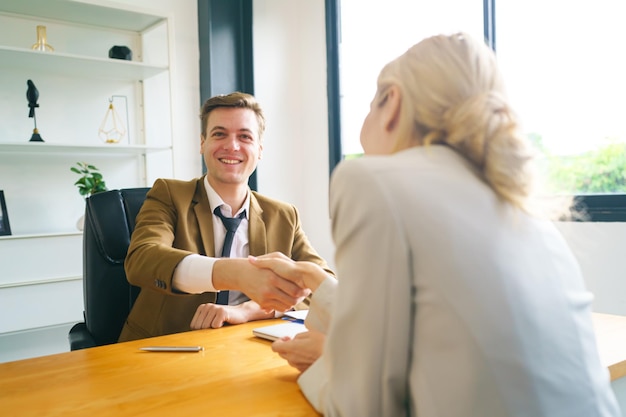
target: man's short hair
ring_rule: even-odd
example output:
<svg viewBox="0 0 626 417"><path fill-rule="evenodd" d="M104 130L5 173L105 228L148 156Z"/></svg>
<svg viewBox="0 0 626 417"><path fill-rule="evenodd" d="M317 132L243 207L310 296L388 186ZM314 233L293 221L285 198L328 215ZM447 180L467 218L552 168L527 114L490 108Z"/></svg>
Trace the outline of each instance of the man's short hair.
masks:
<svg viewBox="0 0 626 417"><path fill-rule="evenodd" d="M206 132L209 114L215 109L220 108L237 108L250 109L255 113L258 123L258 128L259 140L261 140L265 129L265 118L260 105L254 96L246 93L238 92L233 92L233 93L222 95L218 95L210 98L203 104L200 115L201 121L201 134L204 136Z"/></svg>

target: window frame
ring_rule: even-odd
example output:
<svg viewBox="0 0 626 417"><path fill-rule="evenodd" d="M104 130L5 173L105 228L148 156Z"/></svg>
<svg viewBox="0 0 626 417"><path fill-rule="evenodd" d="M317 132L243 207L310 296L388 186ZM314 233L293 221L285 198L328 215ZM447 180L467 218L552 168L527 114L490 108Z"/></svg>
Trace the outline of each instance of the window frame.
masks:
<svg viewBox="0 0 626 417"><path fill-rule="evenodd" d="M326 18L327 72L328 119L329 133L329 174L332 174L333 170L342 159L341 130L340 83L339 68L339 52L341 37L341 19L340 0L325 0ZM575 221L594 222L626 222L626 194L595 194L591 195L574 195L577 206L586 213L586 217ZM486 43L496 52L496 0L483 0L484 34Z"/></svg>

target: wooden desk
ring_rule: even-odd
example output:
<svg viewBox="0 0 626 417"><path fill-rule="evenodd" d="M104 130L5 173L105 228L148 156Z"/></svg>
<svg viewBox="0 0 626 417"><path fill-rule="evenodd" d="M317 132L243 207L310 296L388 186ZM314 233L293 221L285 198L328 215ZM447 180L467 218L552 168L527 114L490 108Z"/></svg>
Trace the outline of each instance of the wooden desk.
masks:
<svg viewBox="0 0 626 417"><path fill-rule="evenodd" d="M215 329L189 332L0 364L0 414L19 417L34 416L80 416L84 417L109 416L273 416L319 416L301 393L296 382L298 372L270 349L270 342L252 336L252 328L272 324L271 320ZM194 353L144 352L138 348L149 345L202 345L206 350Z"/></svg>
<svg viewBox="0 0 626 417"><path fill-rule="evenodd" d="M613 381L626 376L626 316L622 316L597 313L593 313L593 320L598 346L600 357L603 364L609 368L612 382Z"/></svg>
<svg viewBox="0 0 626 417"><path fill-rule="evenodd" d="M189 332L0 364L0 411L1 415L22 417L35 416L186 416L199 415L215 416L319 416L300 393L296 380L299 373L270 350L270 343L252 336L252 328L269 324L273 321L263 321L211 330ZM593 318L602 362L609 368L612 380L626 376L626 317L594 313ZM139 347L149 345L202 345L206 350L198 353L156 353L139 351Z"/></svg>

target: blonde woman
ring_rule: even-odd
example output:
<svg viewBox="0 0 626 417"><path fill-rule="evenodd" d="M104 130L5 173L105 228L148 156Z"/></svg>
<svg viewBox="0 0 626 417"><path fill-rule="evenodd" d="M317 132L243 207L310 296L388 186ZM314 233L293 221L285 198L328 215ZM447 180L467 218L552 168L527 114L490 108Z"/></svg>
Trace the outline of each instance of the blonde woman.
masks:
<svg viewBox="0 0 626 417"><path fill-rule="evenodd" d="M272 268L275 272L314 290L310 319L330 323L324 341L323 326L305 336L275 342L274 349L304 372L298 380L303 392L317 410L328 416L511 417L615 417L621 415L612 391L607 370L600 364L591 319L591 295L586 289L576 260L549 218L555 213L545 208L535 194L531 152L508 103L493 52L464 33L425 39L386 66L379 75L377 91L360 135L366 157L341 163L331 177L331 211L338 283L316 266L275 256L250 260L258 266Z"/></svg>

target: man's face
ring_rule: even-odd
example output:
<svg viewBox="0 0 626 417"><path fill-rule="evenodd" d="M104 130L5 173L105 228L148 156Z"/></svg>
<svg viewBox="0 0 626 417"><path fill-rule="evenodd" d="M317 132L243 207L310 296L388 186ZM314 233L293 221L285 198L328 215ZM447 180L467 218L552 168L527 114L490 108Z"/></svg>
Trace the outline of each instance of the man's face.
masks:
<svg viewBox="0 0 626 417"><path fill-rule="evenodd" d="M206 130L201 138L201 150L207 169L208 181L215 190L219 192L225 187L247 185L248 179L256 167L262 153L262 147L258 133L258 122L255 114L251 109L237 108L217 108L209 114Z"/></svg>

